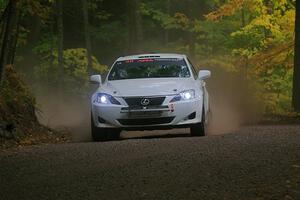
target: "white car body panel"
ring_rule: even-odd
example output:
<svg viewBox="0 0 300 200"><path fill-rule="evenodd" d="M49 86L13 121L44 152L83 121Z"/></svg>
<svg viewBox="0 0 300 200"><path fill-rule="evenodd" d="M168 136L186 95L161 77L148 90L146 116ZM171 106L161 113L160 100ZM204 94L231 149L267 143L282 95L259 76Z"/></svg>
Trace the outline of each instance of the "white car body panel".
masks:
<svg viewBox="0 0 300 200"><path fill-rule="evenodd" d="M140 79L120 80L107 82L98 90L99 92L103 91L107 93L116 92L113 96L122 96L126 97L135 96L151 96L170 95L174 95L181 91L187 90L191 88L191 85L194 85L193 88L197 85L194 84L200 84L200 82L196 83L194 79L188 78L152 78L150 79ZM176 89L177 91L173 91Z"/></svg>
<svg viewBox="0 0 300 200"><path fill-rule="evenodd" d="M146 59L150 57L169 58L184 59L188 66L190 71L191 77L187 78L151 78L135 79L117 80L109 81L107 77L105 81L97 90L93 95L91 99L92 119L95 125L99 128L111 128L126 129L135 128L141 130L147 129L153 127L157 128L162 127L169 127L174 128L182 126L187 126L199 123L202 123L202 114L203 112L206 116L209 111L209 96L205 86L205 82L195 77L190 64L186 56L177 54L146 54L142 55L139 55L123 57L119 58L114 64L119 61L133 60L138 59ZM125 98L148 98L165 97L165 98L161 105L154 109L146 108L134 110L135 109L130 108ZM174 118L169 123L142 124L132 124L128 125L120 123L120 120L136 119L140 120L152 118ZM105 93L113 96L122 105L108 104L102 104L94 101L98 93ZM195 90L195 98L190 100L169 103L173 98L181 92L186 91L187 90ZM153 115L153 117L151 112L160 113L159 116ZM191 119L188 117L195 112L195 116ZM98 121L100 117L104 122ZM204 112L201 111L204 107Z"/></svg>

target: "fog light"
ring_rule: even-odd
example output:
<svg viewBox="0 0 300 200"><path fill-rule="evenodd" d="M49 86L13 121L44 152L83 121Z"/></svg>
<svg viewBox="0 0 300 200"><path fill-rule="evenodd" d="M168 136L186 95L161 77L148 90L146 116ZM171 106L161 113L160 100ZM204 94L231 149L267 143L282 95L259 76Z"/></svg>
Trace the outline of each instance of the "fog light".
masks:
<svg viewBox="0 0 300 200"><path fill-rule="evenodd" d="M190 120L197 118L196 117L196 112L193 113L188 116L189 121Z"/></svg>
<svg viewBox="0 0 300 200"><path fill-rule="evenodd" d="M103 123L102 124L107 122L103 119L104 118L98 117L98 119L99 123Z"/></svg>

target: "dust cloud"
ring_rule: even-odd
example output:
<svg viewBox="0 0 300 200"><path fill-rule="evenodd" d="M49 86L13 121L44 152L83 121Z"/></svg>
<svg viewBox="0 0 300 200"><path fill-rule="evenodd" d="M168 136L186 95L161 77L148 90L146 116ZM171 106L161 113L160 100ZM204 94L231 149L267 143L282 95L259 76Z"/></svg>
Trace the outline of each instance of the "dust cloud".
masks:
<svg viewBox="0 0 300 200"><path fill-rule="evenodd" d="M252 96L238 74L227 73L218 69L212 69L212 77L207 82L207 87L210 95L212 118L209 128L209 135L214 135L230 133L234 132L239 129L243 124L254 123L259 116L258 111L255 106L251 97ZM89 99L93 90L87 91L86 95L81 96L64 93L61 96L57 91L46 89L39 92L35 92L37 99L38 107L39 111L37 113L39 119L41 123L51 128L58 130L66 130L70 132L74 142L91 141L90 130L90 101ZM182 135L190 133L188 129L181 129L179 130L147 131L143 132L122 132L122 138L142 137L177 134Z"/></svg>
<svg viewBox="0 0 300 200"><path fill-rule="evenodd" d="M249 87L251 83L247 82L243 79L241 74L237 73L223 71L220 69L215 68L211 68L212 74L211 79L207 81L207 85L210 96L211 109L212 113L212 118L211 122L209 126L209 134L214 135L230 133L234 132L240 129L243 125L254 124L258 122L261 116L261 112L259 110L258 102L254 97L254 93Z"/></svg>
<svg viewBox="0 0 300 200"><path fill-rule="evenodd" d="M41 123L55 130L61 131L67 131L71 133L72 141L78 142L81 141L91 141L90 130L90 108L88 91L86 96L82 96L71 94L61 94L56 91L44 91L42 92L36 92L36 97L38 106L38 110L37 115L40 122Z"/></svg>

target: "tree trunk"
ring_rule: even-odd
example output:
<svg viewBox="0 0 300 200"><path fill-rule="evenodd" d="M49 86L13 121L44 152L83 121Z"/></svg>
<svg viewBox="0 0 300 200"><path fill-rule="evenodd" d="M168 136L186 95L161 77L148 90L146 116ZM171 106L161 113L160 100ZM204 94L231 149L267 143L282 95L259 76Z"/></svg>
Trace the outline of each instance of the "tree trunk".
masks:
<svg viewBox="0 0 300 200"><path fill-rule="evenodd" d="M139 9L140 4L140 0L127 0L127 5L128 15L127 19L128 33L128 53L132 54L135 53L136 53L141 50L141 43L143 39L142 25L142 21Z"/></svg>
<svg viewBox="0 0 300 200"><path fill-rule="evenodd" d="M83 10L84 21L85 37L86 46L87 54L88 68L87 68L90 75L92 72L93 66L92 53L91 36L90 37L89 19L88 4L87 0L82 0Z"/></svg>
<svg viewBox="0 0 300 200"><path fill-rule="evenodd" d="M194 32L187 31L189 32L187 33L188 35L189 51L189 55L191 59L195 59L195 51L196 47L195 44L195 40L196 40Z"/></svg>
<svg viewBox="0 0 300 200"><path fill-rule="evenodd" d="M41 18L37 15L35 15L30 17L31 25L30 23L28 30L29 28L30 34L28 36L27 43L29 46L28 50L31 51L32 51L32 49L40 40L40 36L42 27L42 23Z"/></svg>
<svg viewBox="0 0 300 200"><path fill-rule="evenodd" d="M51 36L50 47L51 54L50 52L50 69L53 69L55 60L55 55L52 53L56 50L57 46L56 41L55 35L56 37L56 32L55 32L57 24L56 23L57 14L55 13L54 12L51 16L51 20L49 24L50 32ZM53 11L57 10L57 6L54 2L51 6L51 8ZM48 87L47 90L51 87L49 87L50 80L49 76L46 76L47 78L46 82Z"/></svg>
<svg viewBox="0 0 300 200"><path fill-rule="evenodd" d="M137 41L137 52L138 50L140 54L141 52L139 51L143 50L142 44L143 40L143 32L142 21L142 17L140 11L140 0L135 0L135 11L136 23Z"/></svg>
<svg viewBox="0 0 300 200"><path fill-rule="evenodd" d="M249 63L248 58L247 56L243 56L243 65L245 66L242 66L243 68L242 72L243 71L242 77L244 80L245 81L247 80L248 74L248 69ZM245 8L244 5L241 11L241 28L244 28L246 25L246 17Z"/></svg>
<svg viewBox="0 0 300 200"><path fill-rule="evenodd" d="M186 30L186 35L188 46L189 46L188 51L189 56L192 60L195 59L195 51L196 47L195 45L196 41L196 37L194 32L189 30ZM191 1L190 0L186 0L188 1L185 1L186 10L190 10L193 9L193 5ZM188 17L189 17L191 18L192 17L188 15Z"/></svg>
<svg viewBox="0 0 300 200"><path fill-rule="evenodd" d="M164 41L165 45L168 45L170 38L169 40L170 35L170 31L167 29L165 29L164 32ZM166 10L168 15L171 15L171 3L170 1L172 0L167 0L166 5Z"/></svg>
<svg viewBox="0 0 300 200"><path fill-rule="evenodd" d="M15 55L16 48L19 29L18 30L19 24L20 8L19 6L20 2L15 0L11 0L9 3L6 11L7 11L4 16L3 24L2 29L3 27L3 36L1 36L2 41L1 42L0 66L0 81L2 82L5 76L4 73L4 66L13 64Z"/></svg>
<svg viewBox="0 0 300 200"><path fill-rule="evenodd" d="M296 1L296 14L295 33L295 44L294 63L294 69L293 88L293 106L295 110L296 111L300 112L300 24L299 26L300 20L300 0Z"/></svg>
<svg viewBox="0 0 300 200"><path fill-rule="evenodd" d="M5 9L1 17L1 21L0 22L1 26L0 37L0 55L2 55L2 49L3 51L2 47L4 43L5 42L4 37L6 37L6 31L8 22L7 24L7 22L10 6L10 4L8 4Z"/></svg>
<svg viewBox="0 0 300 200"><path fill-rule="evenodd" d="M136 20L134 15L132 6L133 6L132 2L134 2L131 0L127 0L127 13L128 11L127 17L127 21L128 37L127 48L128 54L131 54L135 52L135 48L134 39L136 35L136 31L134 27L134 25Z"/></svg>
<svg viewBox="0 0 300 200"><path fill-rule="evenodd" d="M63 51L64 35L63 31L64 27L63 20L63 0L57 0L57 35L58 41L57 39L58 45L58 58L59 76L59 84L62 84L64 79L64 73L63 56Z"/></svg>

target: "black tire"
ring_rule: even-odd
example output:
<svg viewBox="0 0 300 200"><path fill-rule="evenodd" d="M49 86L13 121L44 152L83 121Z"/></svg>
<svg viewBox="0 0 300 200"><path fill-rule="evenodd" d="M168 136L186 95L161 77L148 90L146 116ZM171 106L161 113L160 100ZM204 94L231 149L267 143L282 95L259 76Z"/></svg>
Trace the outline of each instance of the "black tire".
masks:
<svg viewBox="0 0 300 200"><path fill-rule="evenodd" d="M120 134L122 132L118 129L103 128L99 128L95 126L94 121L92 115L91 116L91 132L92 140L97 142L101 141L116 140L120 138Z"/></svg>
<svg viewBox="0 0 300 200"><path fill-rule="evenodd" d="M108 137L107 133L104 129L103 131L102 129L95 126L94 121L92 115L91 116L91 132L92 140L97 142L100 141L106 141Z"/></svg>
<svg viewBox="0 0 300 200"><path fill-rule="evenodd" d="M205 126L205 112L203 107L202 112L202 118L201 123L193 124L190 128L190 130L191 136L196 137L202 137L206 135Z"/></svg>
<svg viewBox="0 0 300 200"><path fill-rule="evenodd" d="M107 131L107 134L108 140L116 140L120 139L120 136L121 130L117 129L107 129L104 131Z"/></svg>

